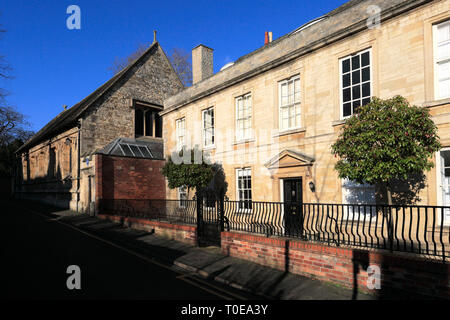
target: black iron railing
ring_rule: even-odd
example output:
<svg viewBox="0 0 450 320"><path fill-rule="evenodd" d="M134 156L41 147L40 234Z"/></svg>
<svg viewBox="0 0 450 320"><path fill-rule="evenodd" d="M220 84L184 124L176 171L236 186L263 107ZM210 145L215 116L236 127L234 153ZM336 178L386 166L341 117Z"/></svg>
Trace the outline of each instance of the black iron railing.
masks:
<svg viewBox="0 0 450 320"><path fill-rule="evenodd" d="M225 228L229 230L250 232L271 236L294 237L309 241L315 241L340 246L344 245L415 253L441 257L445 260L450 254L450 207L430 206L401 206L336 204L261 202L253 201L245 205L238 201L224 201Z"/></svg>
<svg viewBox="0 0 450 320"><path fill-rule="evenodd" d="M147 199L143 200L133 199L103 199L99 201L99 213L110 215L116 215L126 217L138 218L152 220L165 221L173 223L196 224L197 220L196 207L196 200L159 200Z"/></svg>
<svg viewBox="0 0 450 320"><path fill-rule="evenodd" d="M269 236L291 237L309 241L315 241L337 246L350 246L382 249L428 255L441 258L445 261L450 254L450 207L432 206L399 206L301 203L290 202L227 201L211 203L194 200L118 200L100 200L99 205L100 213L194 225L200 221L208 223L219 223L225 230L247 232ZM198 220L197 209L202 202L201 220Z"/></svg>

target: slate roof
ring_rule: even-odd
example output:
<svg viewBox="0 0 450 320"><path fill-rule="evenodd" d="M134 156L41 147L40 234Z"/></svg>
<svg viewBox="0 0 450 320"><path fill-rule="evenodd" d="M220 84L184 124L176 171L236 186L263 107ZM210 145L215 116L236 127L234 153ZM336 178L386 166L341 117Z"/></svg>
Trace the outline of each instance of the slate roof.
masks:
<svg viewBox="0 0 450 320"><path fill-rule="evenodd" d="M140 61L150 53L157 49L159 45L159 42L154 42L143 54L134 61L89 95L78 103L59 114L48 123L15 152L19 152L18 153L31 147L39 143L43 140L50 137L57 132L61 131L75 125L75 123L80 117L84 111L107 92L110 88L124 77L128 72L131 69Z"/></svg>

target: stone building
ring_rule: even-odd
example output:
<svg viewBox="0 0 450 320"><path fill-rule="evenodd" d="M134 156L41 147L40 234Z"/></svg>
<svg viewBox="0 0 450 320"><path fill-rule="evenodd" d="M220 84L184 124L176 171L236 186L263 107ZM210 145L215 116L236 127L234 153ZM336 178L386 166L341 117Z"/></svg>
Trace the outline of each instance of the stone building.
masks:
<svg viewBox="0 0 450 320"><path fill-rule="evenodd" d="M267 43L259 49L223 67L221 71L213 75L212 64L212 49L201 45L193 50L194 85L165 100L162 115L164 120L165 154L169 155L183 146L192 147L197 145L209 154L214 162L222 164L228 184L227 196L232 200L276 201L291 200L327 203L374 203L374 186L357 184L339 179L334 167L335 161L330 149L347 117L352 115L355 108L368 102L371 97L389 98L401 94L411 103L429 109L437 126L443 149L435 155L436 168L426 173L426 186L420 193L421 203L432 205L450 205L450 32L450 0L380 0L370 1L352 0L327 14L306 24L286 35ZM185 190L168 190L168 198L186 197ZM445 220L450 222L448 213Z"/></svg>
<svg viewBox="0 0 450 320"><path fill-rule="evenodd" d="M163 109L163 100L183 89L183 85L158 42L154 41L152 45L137 59L80 102L62 112L39 131L18 150L18 166L15 193L17 198L38 200L82 212L93 212L95 200L101 198L164 198L164 180L159 172L163 162L162 118L157 113Z"/></svg>

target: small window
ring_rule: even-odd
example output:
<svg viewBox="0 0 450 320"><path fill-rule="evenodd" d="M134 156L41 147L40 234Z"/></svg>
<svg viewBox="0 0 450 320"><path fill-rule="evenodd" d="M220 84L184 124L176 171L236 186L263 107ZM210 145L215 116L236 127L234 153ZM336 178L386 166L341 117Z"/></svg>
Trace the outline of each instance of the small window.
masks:
<svg viewBox="0 0 450 320"><path fill-rule="evenodd" d="M436 99L442 99L450 97L450 20L447 21L434 26L434 49L435 71L435 91Z"/></svg>
<svg viewBox="0 0 450 320"><path fill-rule="evenodd" d="M178 204L180 208L186 208L187 206L188 195L187 188L186 186L181 186L183 187L178 188L178 198L179 202Z"/></svg>
<svg viewBox="0 0 450 320"><path fill-rule="evenodd" d="M289 79L283 81L279 83L279 126L281 130L287 130L301 127L300 126L301 117L300 98L300 76L296 76Z"/></svg>
<svg viewBox="0 0 450 320"><path fill-rule="evenodd" d="M203 137L203 143L204 147L213 146L214 144L214 108L212 107L210 108L202 111L202 115Z"/></svg>
<svg viewBox="0 0 450 320"><path fill-rule="evenodd" d="M251 129L252 131L252 100L251 93L243 96L236 98L236 138L239 142L239 140L250 139L252 134Z"/></svg>
<svg viewBox="0 0 450 320"><path fill-rule="evenodd" d="M149 137L157 137L162 138L162 120L158 113L159 110L155 109L147 108L135 108L135 136L138 137L146 136Z"/></svg>
<svg viewBox="0 0 450 320"><path fill-rule="evenodd" d="M364 106L370 102L372 93L371 84L371 52L370 49L344 58L340 60L340 66L341 70L340 74L341 92L341 111L344 118L348 117L354 114L360 106Z"/></svg>
<svg viewBox="0 0 450 320"><path fill-rule="evenodd" d="M177 146L177 150L180 151L182 150L186 143L186 136L185 138L186 133L186 129L185 118L181 118L183 119L176 120L176 128Z"/></svg>
<svg viewBox="0 0 450 320"><path fill-rule="evenodd" d="M237 199L239 202L239 209L248 210L252 209L252 191L251 172L251 168L246 168L242 169L236 169L237 195Z"/></svg>

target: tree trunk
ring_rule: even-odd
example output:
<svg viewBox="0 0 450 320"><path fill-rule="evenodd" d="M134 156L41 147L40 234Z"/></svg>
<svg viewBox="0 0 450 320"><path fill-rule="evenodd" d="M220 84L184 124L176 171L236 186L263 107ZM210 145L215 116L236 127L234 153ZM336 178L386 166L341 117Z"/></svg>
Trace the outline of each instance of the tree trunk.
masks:
<svg viewBox="0 0 450 320"><path fill-rule="evenodd" d="M389 206L386 211L387 211L388 227L388 235L390 248L391 252L393 251L394 231L393 221L392 212L392 191L389 182L387 182L386 185L386 189L388 204Z"/></svg>
<svg viewBox="0 0 450 320"><path fill-rule="evenodd" d="M391 188L389 184L389 183L390 182L386 183L386 189L388 204L389 205L391 206L392 204L392 195Z"/></svg>

